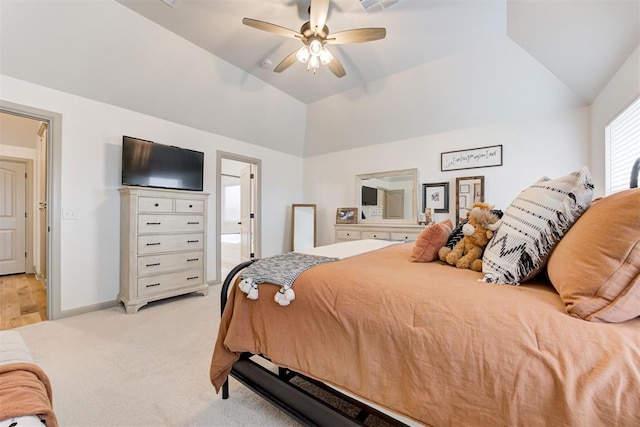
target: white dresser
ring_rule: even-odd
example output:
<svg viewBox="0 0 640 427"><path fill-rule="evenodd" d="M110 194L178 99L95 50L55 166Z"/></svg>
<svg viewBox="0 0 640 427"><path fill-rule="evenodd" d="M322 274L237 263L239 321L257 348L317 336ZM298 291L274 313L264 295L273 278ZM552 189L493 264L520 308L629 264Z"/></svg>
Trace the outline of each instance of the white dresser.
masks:
<svg viewBox="0 0 640 427"><path fill-rule="evenodd" d="M206 258L207 202L208 194L200 192L154 189L138 187L125 187L120 189L121 199L120 291L117 299L123 303L128 314L134 313L148 302L197 291L207 295L209 287L206 281Z"/></svg>
<svg viewBox="0 0 640 427"><path fill-rule="evenodd" d="M335 241L340 242L352 240L371 239L395 240L400 241L412 241L416 239L425 226L421 225L401 224L377 224L370 223L366 224L335 224Z"/></svg>

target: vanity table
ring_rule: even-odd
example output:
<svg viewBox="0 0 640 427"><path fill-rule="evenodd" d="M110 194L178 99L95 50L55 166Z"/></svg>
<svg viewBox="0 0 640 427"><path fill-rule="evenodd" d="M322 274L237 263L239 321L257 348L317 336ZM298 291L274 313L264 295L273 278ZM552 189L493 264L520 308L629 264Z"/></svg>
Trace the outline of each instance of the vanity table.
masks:
<svg viewBox="0 0 640 427"><path fill-rule="evenodd" d="M335 224L335 242L342 242L351 240L372 239L394 240L401 241L411 241L416 239L425 226L423 225L399 224L375 224Z"/></svg>

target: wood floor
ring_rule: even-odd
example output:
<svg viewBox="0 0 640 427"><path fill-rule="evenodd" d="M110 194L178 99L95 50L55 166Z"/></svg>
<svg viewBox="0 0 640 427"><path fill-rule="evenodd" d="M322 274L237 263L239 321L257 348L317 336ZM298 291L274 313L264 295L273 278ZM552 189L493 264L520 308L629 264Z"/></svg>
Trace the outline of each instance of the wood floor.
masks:
<svg viewBox="0 0 640 427"><path fill-rule="evenodd" d="M46 289L41 281L31 274L18 274L14 275L0 276L0 330L6 330L47 320L46 298Z"/></svg>

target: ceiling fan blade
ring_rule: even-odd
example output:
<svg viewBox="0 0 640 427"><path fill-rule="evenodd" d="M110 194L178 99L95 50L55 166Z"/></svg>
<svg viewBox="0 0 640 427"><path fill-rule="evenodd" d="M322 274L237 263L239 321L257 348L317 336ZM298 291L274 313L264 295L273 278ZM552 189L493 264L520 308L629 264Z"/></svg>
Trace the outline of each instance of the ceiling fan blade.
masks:
<svg viewBox="0 0 640 427"><path fill-rule="evenodd" d="M287 37L295 38L299 39L303 37L297 32L290 29L273 24L249 18L243 18L242 23L245 25L261 30L280 35Z"/></svg>
<svg viewBox="0 0 640 427"><path fill-rule="evenodd" d="M333 60L327 64L326 65L327 68L332 72L339 78L344 77L346 74L344 68L338 59L334 56Z"/></svg>
<svg viewBox="0 0 640 427"><path fill-rule="evenodd" d="M276 66L273 71L279 73L280 73L288 68L292 65L297 61L296 54L299 51L297 50L295 51L289 55Z"/></svg>
<svg viewBox="0 0 640 427"><path fill-rule="evenodd" d="M310 9L310 22L311 28L316 34L321 33L325 25L327 17L329 5L329 0L311 0Z"/></svg>
<svg viewBox="0 0 640 427"><path fill-rule="evenodd" d="M386 35L386 28L363 28L348 30L330 34L325 41L330 44L345 44L358 43L384 39Z"/></svg>

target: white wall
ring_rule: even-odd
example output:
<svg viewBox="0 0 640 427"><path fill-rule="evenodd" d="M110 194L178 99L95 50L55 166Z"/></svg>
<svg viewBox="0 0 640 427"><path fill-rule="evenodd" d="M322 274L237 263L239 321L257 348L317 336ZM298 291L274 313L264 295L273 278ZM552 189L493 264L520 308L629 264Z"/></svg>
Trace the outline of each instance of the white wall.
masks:
<svg viewBox="0 0 640 427"><path fill-rule="evenodd" d="M510 122L548 115L553 112L585 106L584 101L529 54L507 37L503 36L483 45L401 72L358 89L348 91L308 105L305 156L311 156L354 148L481 126L491 123Z"/></svg>
<svg viewBox="0 0 640 427"><path fill-rule="evenodd" d="M334 239L335 212L338 207L356 206L356 175L418 167L419 192L418 207L422 205L421 183L450 182L450 214L435 214L435 220L439 221L449 216L455 223L455 177L485 175L485 201L503 210L519 192L543 176L555 177L564 175L585 165L590 166L588 149L590 137L589 119L590 111L588 106L564 111L533 119L494 124L430 135L306 158L304 164L304 187L305 203L318 203L318 236L320 245L332 243ZM488 168L440 172L440 152L472 148L503 144L503 166Z"/></svg>
<svg viewBox="0 0 640 427"><path fill-rule="evenodd" d="M591 155L593 166L593 171L596 178L595 187L595 196L603 196L605 189L605 128L608 124L612 120L634 100L640 96L640 44L598 96L592 105L591 124Z"/></svg>
<svg viewBox="0 0 640 427"><path fill-rule="evenodd" d="M57 209L71 208L76 210L78 219L52 225L61 227L61 247L52 249L61 251L61 307L63 311L115 300L119 289L119 196L122 135L128 135L205 152L205 174L204 191L212 194L209 199L208 280L215 278L215 213L216 149L262 160L262 255L267 256L284 251L286 230L291 226L286 222L288 205L301 199L302 191L301 174L303 162L300 158L110 105L0 75L0 100L60 113L62 117L61 205Z"/></svg>

